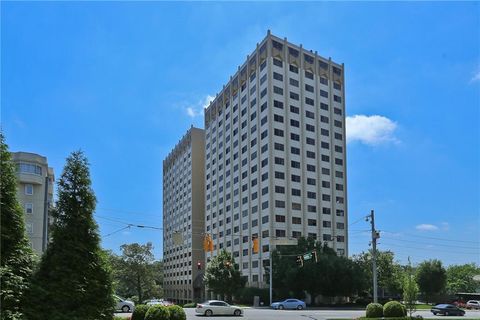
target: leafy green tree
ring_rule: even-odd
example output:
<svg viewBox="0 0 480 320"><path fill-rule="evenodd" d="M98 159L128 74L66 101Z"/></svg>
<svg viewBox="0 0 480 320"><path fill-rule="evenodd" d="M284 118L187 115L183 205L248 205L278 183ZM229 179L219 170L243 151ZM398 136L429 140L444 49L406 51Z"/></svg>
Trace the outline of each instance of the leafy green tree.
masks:
<svg viewBox="0 0 480 320"><path fill-rule="evenodd" d="M480 275L480 268L473 263L469 264L459 265L453 265L449 266L446 270L447 277L446 284L446 288L447 292L451 294L455 294L459 292L475 292L479 286L478 282L477 282L472 278L476 275Z"/></svg>
<svg viewBox="0 0 480 320"><path fill-rule="evenodd" d="M393 295L398 295L402 293L403 272L402 267L399 263L395 262L394 253L390 251L383 251L377 250L377 271L378 287ZM361 267L367 278L369 284L373 283L372 264L372 250L353 256L353 260L357 262ZM368 291L373 297L372 286L368 286Z"/></svg>
<svg viewBox="0 0 480 320"><path fill-rule="evenodd" d="M24 212L17 200L17 189L15 173L15 167L12 160L2 132L0 132L0 200L1 222L1 243L0 266L0 308L1 320L11 320L22 319L22 300L32 272L33 262L33 254L25 233Z"/></svg>
<svg viewBox="0 0 480 320"><path fill-rule="evenodd" d="M231 301L232 295L234 293L245 286L245 281L242 277L237 264L236 265L231 254L224 249L209 262L206 268L204 276L204 281L207 288L215 293L225 297L226 300Z"/></svg>
<svg viewBox="0 0 480 320"><path fill-rule="evenodd" d="M120 296L129 297L135 296L140 303L147 299L155 298L159 298L163 296L162 284L163 280L163 263L160 261L154 261L153 246L151 242L142 245L137 243L125 244L120 247L122 252L122 256L117 256L110 252L110 257L114 270L115 290Z"/></svg>
<svg viewBox="0 0 480 320"><path fill-rule="evenodd" d="M365 288L365 277L360 266L351 260L344 257L340 257L328 246L317 243L312 239L299 238L297 246L280 246L272 253L273 263L273 274L274 292L277 298L285 298L289 296L304 297L305 290L311 295L313 300L319 294L329 297L340 296L350 296L356 294ZM317 252L317 261L313 258L304 262L303 266L298 266L296 262L297 256L314 250Z"/></svg>
<svg viewBox="0 0 480 320"><path fill-rule="evenodd" d="M114 305L110 265L104 252L100 249L99 242L98 228L93 218L93 214L96 204L96 198L92 189L87 159L81 151L72 153L67 159L65 166L58 184L58 200L53 214L52 239L46 251L43 255L38 269L34 274L28 296L25 313L29 320L105 320L111 320L114 309Z"/></svg>
<svg viewBox="0 0 480 320"><path fill-rule="evenodd" d="M434 259L435 260L430 260L420 263L417 269L416 278L419 288L420 292L424 295L427 303L432 300L433 296L441 293L445 290L447 277L446 271L443 267L441 261Z"/></svg>
<svg viewBox="0 0 480 320"><path fill-rule="evenodd" d="M418 294L418 286L415 280L415 276L413 272L413 269L411 265L409 259L409 263L406 270L404 277L403 288L403 298L405 306L409 314L411 318L416 310L416 305Z"/></svg>

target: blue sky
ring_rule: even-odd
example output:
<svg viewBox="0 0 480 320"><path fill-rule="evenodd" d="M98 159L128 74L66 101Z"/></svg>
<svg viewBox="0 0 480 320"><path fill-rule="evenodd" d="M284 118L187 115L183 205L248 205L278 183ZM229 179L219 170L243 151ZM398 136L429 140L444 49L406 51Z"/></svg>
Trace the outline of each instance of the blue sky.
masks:
<svg viewBox="0 0 480 320"><path fill-rule="evenodd" d="M12 151L28 151L45 155L59 177L66 157L71 151L82 148L90 160L93 184L98 200L96 216L103 236L103 246L117 251L122 243L153 241L157 259L162 257L162 231L133 228L110 234L130 223L162 227L162 161L191 124L203 127L202 107L210 96L215 96L270 28L272 33L345 64L348 143L347 153L350 233L350 254L368 249L368 224L362 218L375 208L377 228L383 231L379 249L392 249L402 263L409 255L415 263L432 258L440 258L447 264L470 262L480 263L480 187L479 129L480 83L480 11L478 2L449 3L409 2L300 3L148 2L1 2L1 123Z"/></svg>

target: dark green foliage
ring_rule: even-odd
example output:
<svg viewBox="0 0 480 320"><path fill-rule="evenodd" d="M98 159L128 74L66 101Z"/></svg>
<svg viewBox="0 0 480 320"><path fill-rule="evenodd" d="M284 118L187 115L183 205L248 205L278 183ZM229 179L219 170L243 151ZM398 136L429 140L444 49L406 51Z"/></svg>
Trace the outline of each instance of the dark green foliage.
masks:
<svg viewBox="0 0 480 320"><path fill-rule="evenodd" d="M396 301L390 301L385 304L383 308L383 313L384 317L402 317L406 316L406 310L404 306L400 303Z"/></svg>
<svg viewBox="0 0 480 320"><path fill-rule="evenodd" d="M350 296L362 291L366 286L364 274L359 265L347 258L337 256L335 252L327 246L310 239L300 238L297 246L278 246L276 251L272 252L273 266L274 300L281 299L293 296L300 299L304 298L305 289L313 298L320 294L326 297L343 296ZM318 261L316 262L312 259L305 262L303 267L297 266L295 256L310 252L315 249L317 250Z"/></svg>
<svg viewBox="0 0 480 320"><path fill-rule="evenodd" d="M137 305L136 304L135 309L132 315L131 320L144 320L145 318L145 316L149 308L149 306L145 305Z"/></svg>
<svg viewBox="0 0 480 320"><path fill-rule="evenodd" d="M168 308L162 305L152 305L148 310L145 316L145 320L169 320L170 318L170 313Z"/></svg>
<svg viewBox="0 0 480 320"><path fill-rule="evenodd" d="M252 305L254 300L254 296L259 296L262 303L263 301L265 305L268 305L269 299L269 289L267 288L265 289L253 287L244 287L246 288L242 288L235 293L235 300L237 303L246 304Z"/></svg>
<svg viewBox="0 0 480 320"><path fill-rule="evenodd" d="M377 250L377 266L378 286L392 295L398 295L402 293L402 288L403 276L402 267L394 258L394 253L390 251L383 251ZM353 256L353 259L361 268L366 277L366 281L369 285L373 282L372 263L372 250ZM373 294L371 284L366 289L371 297Z"/></svg>
<svg viewBox="0 0 480 320"><path fill-rule="evenodd" d="M148 299L158 298L163 296L162 284L163 280L163 262L159 261L154 261L153 244L149 242L143 245L136 243L128 244L124 244L120 247L123 255L118 256L108 251L110 260L114 270L113 274L115 286L115 292L121 296L130 297L135 296L137 301L142 302Z"/></svg>
<svg viewBox="0 0 480 320"><path fill-rule="evenodd" d="M480 267L479 267L473 263L470 264L458 265L451 265L447 268L446 272L447 276L447 282L446 286L447 292L451 294L455 294L461 292L475 292L479 284L472 278L476 275L480 275Z"/></svg>
<svg viewBox="0 0 480 320"><path fill-rule="evenodd" d="M25 233L24 213L16 197L17 187L16 182L15 169L2 132L0 132L0 196L1 226L0 285L0 312L2 320L10 320L22 319L22 300L32 272L33 260L33 254Z"/></svg>
<svg viewBox="0 0 480 320"><path fill-rule="evenodd" d="M170 313L170 320L186 320L186 316L185 312L182 307L175 305L171 305L173 306L168 306L168 309Z"/></svg>
<svg viewBox="0 0 480 320"><path fill-rule="evenodd" d="M197 304L195 303L187 303L183 305L183 308L195 308Z"/></svg>
<svg viewBox="0 0 480 320"><path fill-rule="evenodd" d="M419 287L420 292L423 294L425 299L427 303L433 300L435 295L437 295L443 292L446 286L447 276L446 271L443 267L441 261L435 259L422 262L418 267L416 275L416 279Z"/></svg>
<svg viewBox="0 0 480 320"><path fill-rule="evenodd" d="M379 318L383 317L383 307L381 304L377 303L371 303L367 305L366 310L366 317L369 318Z"/></svg>
<svg viewBox="0 0 480 320"><path fill-rule="evenodd" d="M225 250L223 250L209 262L205 272L204 279L205 284L208 288L210 290L217 294L224 296L227 301L230 301L232 294L244 286L245 282L241 276L237 263L236 265L231 254Z"/></svg>
<svg viewBox="0 0 480 320"><path fill-rule="evenodd" d="M87 159L81 151L72 153L68 158L64 170L58 183L58 200L53 215L55 221L52 227L52 240L43 256L38 269L32 279L31 288L27 294L27 302L25 310L28 320L61 320L65 319L78 320L111 320L114 309L114 304L110 266L105 253L100 249L99 242L98 228L93 218L96 203L96 199L92 189Z"/></svg>

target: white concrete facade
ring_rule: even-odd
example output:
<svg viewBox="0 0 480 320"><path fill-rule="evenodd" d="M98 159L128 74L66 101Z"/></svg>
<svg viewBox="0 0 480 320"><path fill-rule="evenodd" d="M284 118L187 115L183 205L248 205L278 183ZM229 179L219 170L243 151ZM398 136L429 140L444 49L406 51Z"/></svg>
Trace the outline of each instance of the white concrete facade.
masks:
<svg viewBox="0 0 480 320"><path fill-rule="evenodd" d="M204 263L204 254L202 244L204 225L204 149L205 143L204 130L191 127L163 162L163 248L164 274L163 285L165 298L183 303L196 300L201 300L203 296L203 269L197 270L197 262Z"/></svg>
<svg viewBox="0 0 480 320"><path fill-rule="evenodd" d="M341 255L348 255L347 236L347 201L344 66L306 50L268 33L266 38L261 42L205 111L205 232L211 234L214 241L214 252L205 254L208 261L223 248L233 253L243 275L251 286L266 287L264 266L269 266L269 255L273 248L272 239L283 239L303 237L313 237L326 243ZM252 253L252 236L260 239L260 253Z"/></svg>
<svg viewBox="0 0 480 320"><path fill-rule="evenodd" d="M32 248L39 256L46 250L48 243L49 235L50 213L50 209L53 204L54 174L53 169L48 166L47 158L37 154L25 152L12 152L12 159L16 166L17 180L17 197L21 205L25 212L25 220L26 232Z"/></svg>

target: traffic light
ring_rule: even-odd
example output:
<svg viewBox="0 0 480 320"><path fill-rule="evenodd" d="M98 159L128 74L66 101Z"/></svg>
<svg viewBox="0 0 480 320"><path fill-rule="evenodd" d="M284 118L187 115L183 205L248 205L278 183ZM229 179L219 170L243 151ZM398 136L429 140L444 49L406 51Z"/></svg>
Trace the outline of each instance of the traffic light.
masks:
<svg viewBox="0 0 480 320"><path fill-rule="evenodd" d="M258 237L252 237L253 245L252 244L252 249L253 253L258 253L259 251L259 241Z"/></svg>
<svg viewBox="0 0 480 320"><path fill-rule="evenodd" d="M210 235L211 234L205 234L203 242L203 248L205 252L213 252L213 241Z"/></svg>
<svg viewBox="0 0 480 320"><path fill-rule="evenodd" d="M296 262L298 266L303 267L304 262L303 257L304 256L301 255L297 256Z"/></svg>
<svg viewBox="0 0 480 320"><path fill-rule="evenodd" d="M203 241L203 248L205 252L208 252L209 250L209 235L207 234L205 234Z"/></svg>
<svg viewBox="0 0 480 320"><path fill-rule="evenodd" d="M202 266L200 261L198 261L197 264L197 270L201 270Z"/></svg>

